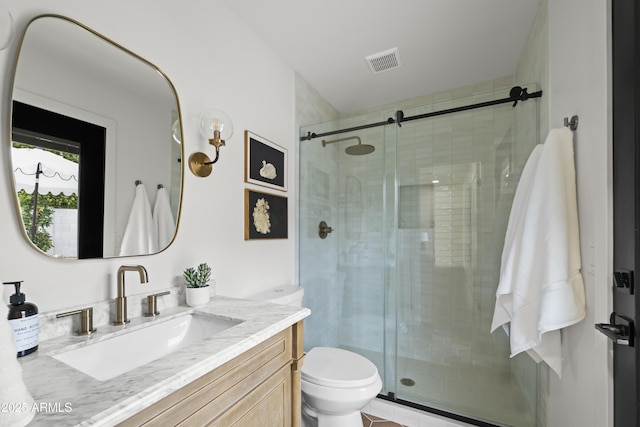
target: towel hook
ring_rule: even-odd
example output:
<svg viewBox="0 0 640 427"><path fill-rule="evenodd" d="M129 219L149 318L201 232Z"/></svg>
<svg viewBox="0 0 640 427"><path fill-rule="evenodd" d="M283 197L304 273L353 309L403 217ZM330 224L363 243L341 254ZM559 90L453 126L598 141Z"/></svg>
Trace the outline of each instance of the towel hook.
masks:
<svg viewBox="0 0 640 427"><path fill-rule="evenodd" d="M577 115L573 115L570 120L566 117L564 119L564 125L565 127L569 127L569 129L573 131L577 130L578 126L578 122L579 120Z"/></svg>

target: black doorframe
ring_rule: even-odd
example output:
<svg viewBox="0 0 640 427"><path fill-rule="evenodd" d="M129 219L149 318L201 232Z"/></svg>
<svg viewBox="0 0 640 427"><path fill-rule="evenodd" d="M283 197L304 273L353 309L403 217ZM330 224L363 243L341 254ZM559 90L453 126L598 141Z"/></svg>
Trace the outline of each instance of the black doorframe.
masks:
<svg viewBox="0 0 640 427"><path fill-rule="evenodd" d="M25 130L77 142L80 146L78 210L78 259L103 258L105 163L106 131L104 127L16 101L12 102L12 128Z"/></svg>
<svg viewBox="0 0 640 427"><path fill-rule="evenodd" d="M614 241L613 268L614 272L613 287L613 312L638 322L640 299L633 283L633 272L638 272L640 264L640 212L640 128L640 44L638 37L640 26L640 8L635 0L612 0L612 74L613 106L613 195ZM630 333L634 346L614 344L614 426L619 427L636 427L640 421L640 402L638 394L640 379L640 353L638 349L638 328ZM616 323L613 315L610 323Z"/></svg>

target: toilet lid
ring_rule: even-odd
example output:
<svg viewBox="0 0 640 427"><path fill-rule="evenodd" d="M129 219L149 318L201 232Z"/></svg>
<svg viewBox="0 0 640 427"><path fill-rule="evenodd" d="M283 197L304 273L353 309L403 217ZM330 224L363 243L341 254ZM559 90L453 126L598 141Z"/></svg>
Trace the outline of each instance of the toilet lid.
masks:
<svg viewBox="0 0 640 427"><path fill-rule="evenodd" d="M334 387L356 387L369 385L375 381L378 376L378 372L376 366L369 360L355 353L343 349L326 347L315 347L310 350L304 359L301 375L303 380L319 385Z"/></svg>

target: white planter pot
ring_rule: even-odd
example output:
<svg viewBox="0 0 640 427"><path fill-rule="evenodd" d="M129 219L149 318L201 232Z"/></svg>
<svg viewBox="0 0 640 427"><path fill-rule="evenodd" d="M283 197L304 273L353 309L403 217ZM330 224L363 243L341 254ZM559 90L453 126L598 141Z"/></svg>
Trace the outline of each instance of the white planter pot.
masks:
<svg viewBox="0 0 640 427"><path fill-rule="evenodd" d="M186 301L188 305L193 307L203 305L209 302L210 298L210 286L205 287L193 288L186 287Z"/></svg>

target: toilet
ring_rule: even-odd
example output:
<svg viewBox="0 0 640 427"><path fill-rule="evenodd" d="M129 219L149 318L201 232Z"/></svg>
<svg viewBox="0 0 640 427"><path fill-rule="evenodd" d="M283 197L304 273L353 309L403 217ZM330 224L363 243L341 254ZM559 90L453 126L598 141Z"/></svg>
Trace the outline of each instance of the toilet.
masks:
<svg viewBox="0 0 640 427"><path fill-rule="evenodd" d="M319 427L362 427L360 410L382 390L382 381L376 367L372 362L360 355L340 348L324 347L315 347L308 351L304 359L301 372L302 410L303 423L308 427L315 424ZM272 303L297 306L301 307L304 291L302 287L291 285L269 289L249 297L249 299L267 301Z"/></svg>

